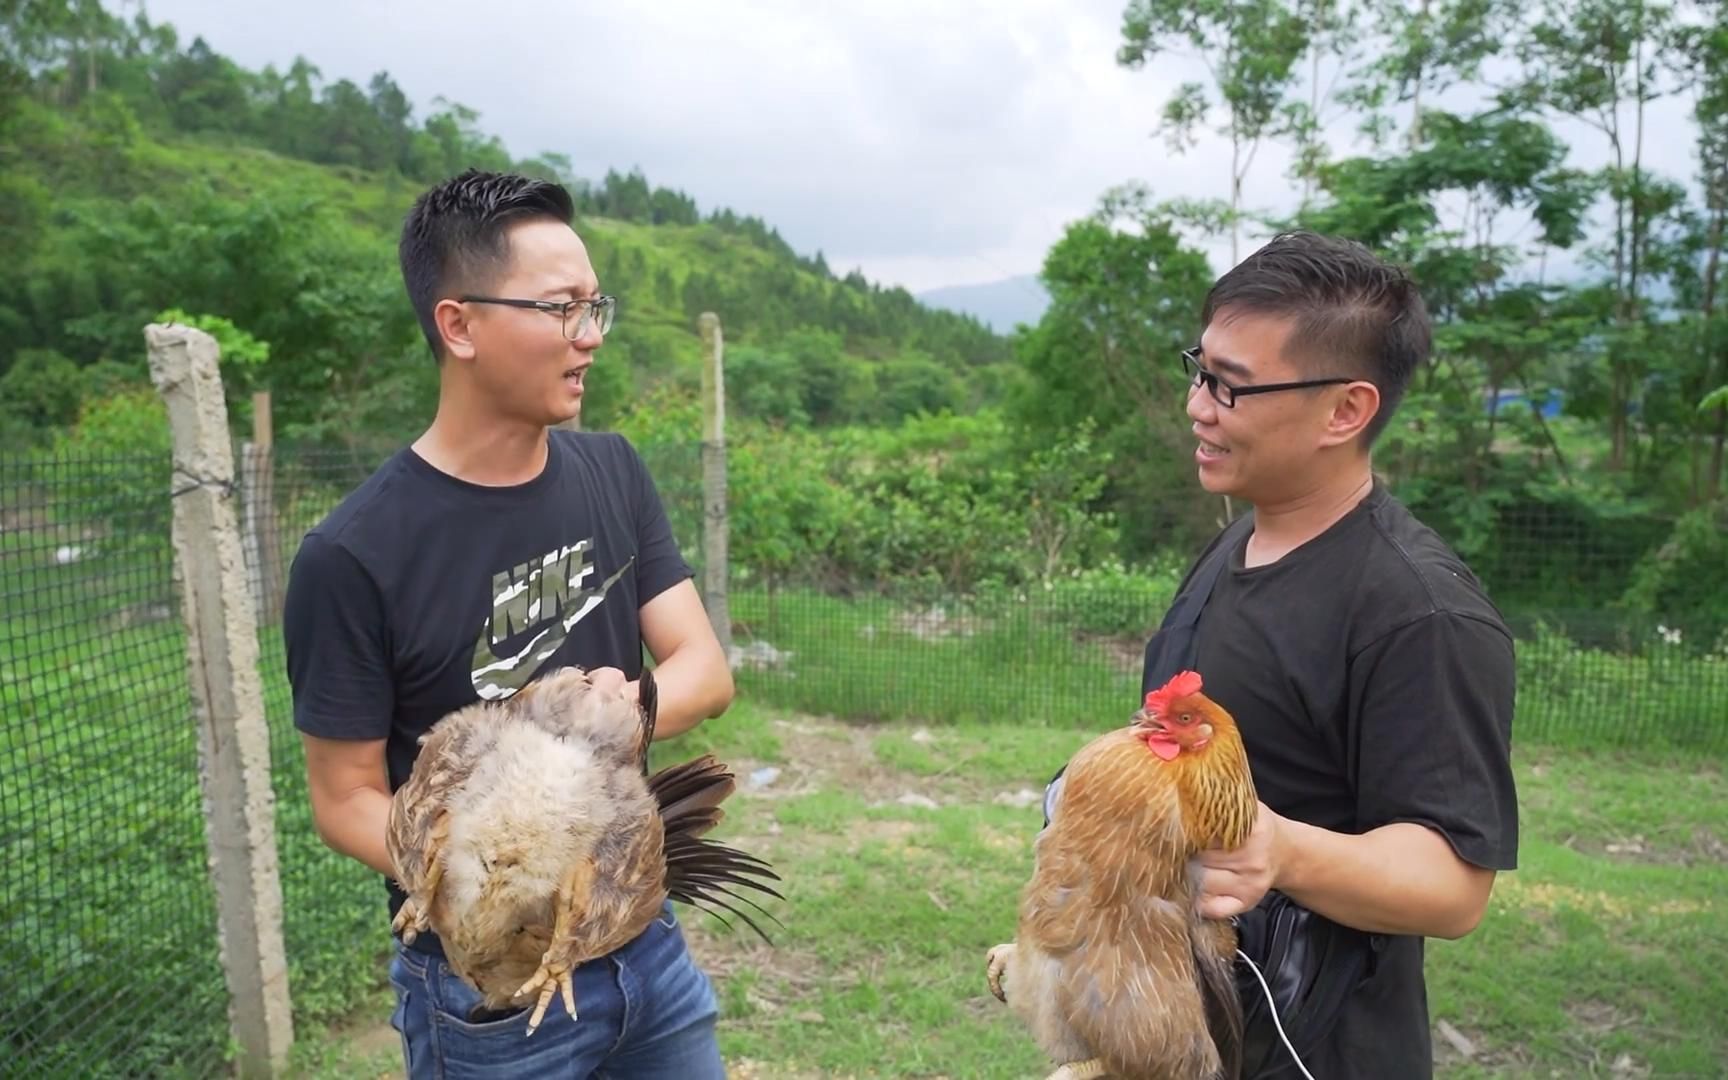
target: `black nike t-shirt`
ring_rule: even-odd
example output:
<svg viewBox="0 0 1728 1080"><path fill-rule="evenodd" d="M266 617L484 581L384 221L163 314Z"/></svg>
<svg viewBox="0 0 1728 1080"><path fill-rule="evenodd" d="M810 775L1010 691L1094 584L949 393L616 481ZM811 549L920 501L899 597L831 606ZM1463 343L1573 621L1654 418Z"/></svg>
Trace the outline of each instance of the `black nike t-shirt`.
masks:
<svg viewBox="0 0 1728 1080"><path fill-rule="evenodd" d="M639 608L692 573L677 546L652 479L635 449L620 435L552 430L543 472L521 485L494 487L471 484L436 469L409 448L401 449L305 536L290 568L283 622L295 725L310 735L333 739L386 740L388 781L392 792L410 775L421 735L451 711L477 702L504 700L542 671L568 665L617 667L634 680L644 667ZM403 895L389 882L392 914Z"/></svg>
<svg viewBox="0 0 1728 1080"><path fill-rule="evenodd" d="M1268 566L1244 568L1246 528L1226 532L1231 549L1196 627L1197 669L1205 680L1204 691L1233 715L1242 733L1260 800L1281 816L1356 835L1395 822L1416 822L1437 830L1466 862L1502 871L1516 867L1518 820L1514 779L1509 762L1515 679L1513 637L1477 580L1444 542L1377 483L1371 495L1326 532ZM1316 1077L1416 1079L1433 1075L1421 937L1390 937L1372 978L1349 999L1325 1047L1305 1064Z"/></svg>

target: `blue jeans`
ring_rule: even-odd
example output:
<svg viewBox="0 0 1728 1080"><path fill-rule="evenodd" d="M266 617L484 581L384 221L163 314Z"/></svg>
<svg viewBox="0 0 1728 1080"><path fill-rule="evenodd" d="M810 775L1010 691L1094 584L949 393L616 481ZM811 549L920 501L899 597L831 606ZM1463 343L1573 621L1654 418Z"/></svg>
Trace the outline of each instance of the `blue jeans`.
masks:
<svg viewBox="0 0 1728 1080"><path fill-rule="evenodd" d="M388 972L398 1000L391 1022L401 1035L407 1075L412 1079L479 1077L642 1078L646 1080L707 1080L726 1076L715 1035L718 1008L709 979L693 962L670 904L642 935L609 956L582 964L572 975L579 1018L573 1021L556 996L534 1034L525 1035L529 1009L477 1024L467 1018L480 996L453 972L445 959L398 946Z"/></svg>

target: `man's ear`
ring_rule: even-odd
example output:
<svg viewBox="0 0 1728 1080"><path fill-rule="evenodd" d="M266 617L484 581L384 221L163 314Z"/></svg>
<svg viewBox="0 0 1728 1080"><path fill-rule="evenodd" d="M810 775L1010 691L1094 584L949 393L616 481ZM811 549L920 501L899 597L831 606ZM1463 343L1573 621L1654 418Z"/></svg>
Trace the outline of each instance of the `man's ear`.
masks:
<svg viewBox="0 0 1728 1080"><path fill-rule="evenodd" d="M466 308L459 302L446 298L437 302L432 313L434 322L437 327L447 355L458 360L471 360L475 354Z"/></svg>
<svg viewBox="0 0 1728 1080"><path fill-rule="evenodd" d="M1356 439L1379 412L1380 397L1377 387L1366 381L1356 381L1345 386L1336 395L1321 438L1321 446L1341 445Z"/></svg>

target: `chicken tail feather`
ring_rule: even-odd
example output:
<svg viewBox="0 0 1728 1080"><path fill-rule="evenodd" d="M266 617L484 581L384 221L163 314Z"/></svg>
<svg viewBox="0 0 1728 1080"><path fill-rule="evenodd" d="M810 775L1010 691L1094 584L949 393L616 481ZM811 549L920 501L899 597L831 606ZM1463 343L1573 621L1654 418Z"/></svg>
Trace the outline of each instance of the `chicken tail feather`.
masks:
<svg viewBox="0 0 1728 1080"><path fill-rule="evenodd" d="M770 937L743 907L747 906L778 925L785 925L753 899L736 888L784 900L784 896L767 882L782 880L767 862L748 853L702 837L725 817L719 804L735 789L735 778L728 768L708 754L661 770L649 778L648 785L657 802L665 833L664 849L669 897L708 912L730 927L714 908L724 909L750 926L766 942L773 944Z"/></svg>
<svg viewBox="0 0 1728 1080"><path fill-rule="evenodd" d="M645 669L640 674L638 685L638 706L642 723L641 746L642 760L641 764L642 774L647 777L649 770L649 757L657 721L657 706L658 702L657 685L651 670Z"/></svg>
<svg viewBox="0 0 1728 1080"><path fill-rule="evenodd" d="M1217 1050L1221 1064L1219 1080L1239 1080L1242 1071L1244 1047L1244 1011L1235 979L1231 958L1219 955L1212 928L1196 921L1189 936L1193 960L1196 968L1208 1032Z"/></svg>
<svg viewBox="0 0 1728 1080"><path fill-rule="evenodd" d="M735 777L727 767L708 753L692 760L661 769L648 779L648 787L656 800L669 837L676 835L702 836L725 817L719 806L735 790Z"/></svg>

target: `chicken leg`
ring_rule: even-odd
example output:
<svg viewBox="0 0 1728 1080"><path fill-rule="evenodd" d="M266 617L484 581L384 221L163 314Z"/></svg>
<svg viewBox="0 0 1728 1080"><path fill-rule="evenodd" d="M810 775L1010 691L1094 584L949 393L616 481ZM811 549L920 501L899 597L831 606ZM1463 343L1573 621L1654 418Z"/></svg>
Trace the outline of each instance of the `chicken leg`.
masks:
<svg viewBox="0 0 1728 1080"><path fill-rule="evenodd" d="M1014 943L1005 943L992 947L987 954L987 981L990 989L999 1001L1006 1003L1006 995L1001 984L1001 978L1015 950Z"/></svg>
<svg viewBox="0 0 1728 1080"><path fill-rule="evenodd" d="M1050 1075L1046 1080L1093 1080L1107 1075L1107 1068L1101 1059L1094 1058L1083 1062L1073 1062L1065 1064Z"/></svg>
<svg viewBox="0 0 1728 1080"><path fill-rule="evenodd" d="M573 1021L578 1017L572 975L574 966L572 926L576 913L587 909L595 874L595 866L591 860L582 859L570 868L553 898L555 918L551 941L542 957L542 963L536 972L513 996L520 998L538 991L536 1004L528 1022L527 1034L532 1035L540 1024L554 993L559 994Z"/></svg>
<svg viewBox="0 0 1728 1080"><path fill-rule="evenodd" d="M429 930L431 910L436 902L443 871L443 863L440 854L449 829L449 816L445 814L439 817L430 831L421 864L424 869L424 878L409 893L392 922L392 931L400 934L404 944L412 944L420 932Z"/></svg>

